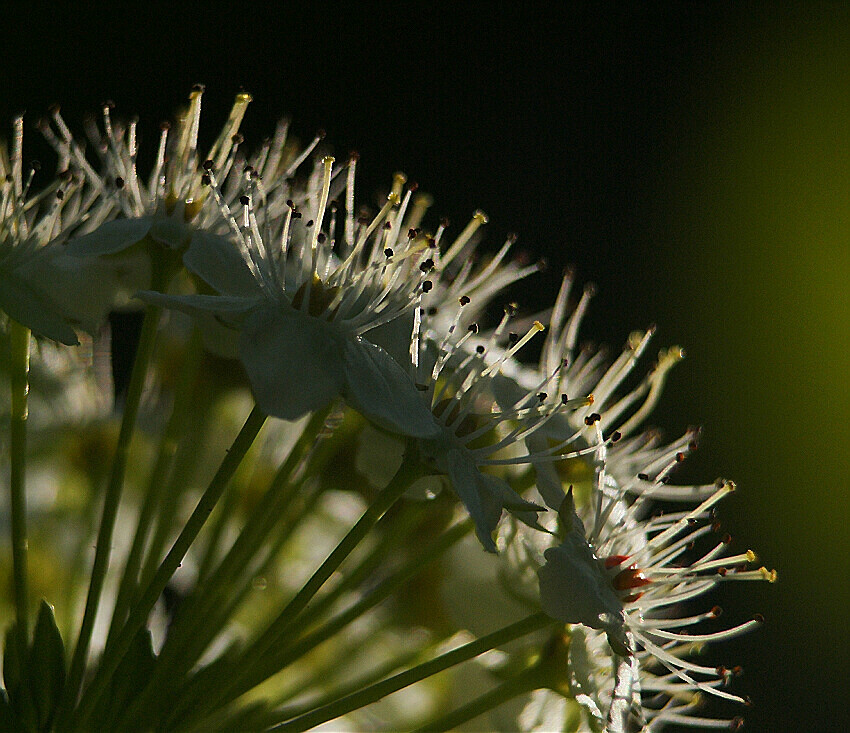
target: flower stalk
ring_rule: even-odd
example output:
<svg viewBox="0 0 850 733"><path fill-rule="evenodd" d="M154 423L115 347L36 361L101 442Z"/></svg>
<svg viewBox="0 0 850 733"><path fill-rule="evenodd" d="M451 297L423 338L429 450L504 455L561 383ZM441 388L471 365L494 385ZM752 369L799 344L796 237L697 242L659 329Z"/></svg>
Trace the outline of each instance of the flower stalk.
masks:
<svg viewBox="0 0 850 733"><path fill-rule="evenodd" d="M11 352L10 476L10 495L13 584L18 634L22 640L27 640L29 623L28 604L28 561L26 478L26 443L28 408L30 350L30 330L12 319L9 324Z"/></svg>

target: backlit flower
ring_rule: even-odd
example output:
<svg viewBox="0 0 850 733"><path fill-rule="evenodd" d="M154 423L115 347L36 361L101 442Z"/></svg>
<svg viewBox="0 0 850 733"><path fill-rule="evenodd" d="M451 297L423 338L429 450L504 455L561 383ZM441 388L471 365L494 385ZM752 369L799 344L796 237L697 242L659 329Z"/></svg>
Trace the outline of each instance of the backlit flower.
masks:
<svg viewBox="0 0 850 733"><path fill-rule="evenodd" d="M433 435L438 431L429 411L424 407L406 372L385 351L364 338L370 330L395 319L412 309L424 285L425 273L417 268L413 277L400 264L408 258L423 259L423 249L385 225L388 215L400 200L393 193L373 220L348 229L347 254L343 259L334 253L336 217L333 210L326 234L322 229L333 182L347 166L333 168L334 159L326 156L320 165L317 187L308 187L306 202L309 218L306 222L291 199L282 202L267 193L259 176L249 176L237 206L241 209L238 223L218 184L213 164L209 165L205 179L231 228L230 237L194 237L184 258L185 266L220 294L170 296L146 292L145 299L201 316L212 313L220 323L240 331L238 351L260 407L271 415L291 420L324 406L340 393L358 411L385 428L407 435Z"/></svg>

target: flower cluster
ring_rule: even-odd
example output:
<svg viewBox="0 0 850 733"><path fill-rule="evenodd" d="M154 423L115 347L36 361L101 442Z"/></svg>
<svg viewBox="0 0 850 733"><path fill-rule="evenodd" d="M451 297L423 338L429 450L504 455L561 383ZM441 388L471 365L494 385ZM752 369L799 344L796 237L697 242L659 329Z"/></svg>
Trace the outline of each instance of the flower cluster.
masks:
<svg viewBox="0 0 850 733"><path fill-rule="evenodd" d="M355 206L356 154L340 162L321 151L321 132L304 148L289 142L287 121L248 158L238 131L252 97L241 93L207 156L198 154L203 88L196 86L176 127L162 126L153 170L143 178L136 169L138 121L119 122L105 104L101 123L89 122L86 145L74 136L57 109L39 127L57 153L61 174L36 195L22 169L22 120L17 119L12 151L0 150L0 309L39 336L72 345L80 328L96 334L109 311L131 302L147 314L105 500L89 594L67 682L63 666L54 704L38 710L40 726L201 727L213 720L248 729L304 729L367 705L391 692L389 672L342 682L307 702L240 704L243 696L289 665L302 673L315 648L399 588L436 558L452 573L445 551L471 529L517 600L536 613L521 631L546 630L518 677L504 689L529 697L518 724L533 731L539 723L597 731L656 730L670 723L717 729L739 721L701 717L698 700L705 695L743 703L727 686L736 669L705 666L692 658L702 645L746 633L759 619L718 629L719 607L694 611L693 602L727 580L775 580L775 571L749 569L756 555L731 552L731 537L719 536L714 506L735 488L730 482L675 487L670 474L697 442L694 430L668 445L642 427L682 349L665 348L645 378L631 378L655 331L632 332L620 356L579 345L579 330L594 289L572 298L573 272L567 272L551 310L526 319L511 302L495 326L484 321L505 288L541 269L511 258L512 234L495 255L481 256L478 241L487 217L479 210L453 241L447 242L448 222L428 229L430 199L399 173L379 211L370 213ZM291 568L279 555L294 529L356 466L349 434L366 428L386 442L384 462L402 467L376 494L358 487L363 515L299 589L280 587L282 611L248 631L248 646L230 645L239 634L236 611L254 586L240 577L245 567L289 577ZM157 338L184 356L177 385L147 494L137 502L135 536L127 549L101 658L89 669L88 651L109 565L130 440ZM199 459L187 436L202 362L238 358L256 407L184 524L174 519L182 467ZM235 518L217 504L268 416L281 419L271 436L286 434L287 447L264 494ZM23 721L30 713L24 688L8 679L1 709ZM473 700L442 722L457 724L502 702L498 694ZM189 589L175 619L162 622L162 601L181 584ZM189 314L179 325L169 343L159 320L162 311ZM426 476L449 491L427 492L436 510L411 490ZM526 345L542 340L538 362L524 360ZM303 689L322 691L323 675L315 673ZM512 627L479 654L514 639ZM685 508L657 513L659 502L686 504ZM38 631L29 652L35 665L41 652ZM185 557L196 577L177 573ZM145 630L159 619L156 645ZM207 397L222 393L220 372ZM421 542L401 542L414 527ZM376 541L360 545L373 528ZM170 379L160 355L163 384Z"/></svg>

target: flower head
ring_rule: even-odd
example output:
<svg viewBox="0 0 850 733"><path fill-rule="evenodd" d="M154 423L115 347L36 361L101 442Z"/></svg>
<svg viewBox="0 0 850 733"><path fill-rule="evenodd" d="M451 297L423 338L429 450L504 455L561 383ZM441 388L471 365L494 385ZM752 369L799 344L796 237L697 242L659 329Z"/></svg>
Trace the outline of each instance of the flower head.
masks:
<svg viewBox="0 0 850 733"><path fill-rule="evenodd" d="M91 217L99 202L97 194L86 185L81 175L66 171L56 177L48 186L37 193L31 193L31 185L40 166L34 162L25 177L22 159L23 137L23 116L14 119L14 134L11 151L4 144L0 149L0 307L11 317L39 335L70 345L78 343L74 330L76 310L63 307L62 293L48 284L39 276L44 266L62 256L61 242Z"/></svg>
<svg viewBox="0 0 850 733"><path fill-rule="evenodd" d="M138 150L135 119L124 124L112 119L110 103L103 105L102 131L91 121L86 133L98 158L99 171L90 163L81 144L74 138L57 108L53 110L52 118L55 131L45 120L41 130L61 155L84 172L92 188L110 200L119 218L103 223L90 233L75 240L69 248L76 255L108 255L123 251L146 239L170 249L184 250L195 234L222 226L218 205L210 201L202 181L204 160L211 160L222 173L222 181L234 170L241 139L238 130L252 96L244 93L238 94L228 119L205 159L199 157L198 146L203 88L200 84L191 91L188 107L172 134L170 123L163 123L155 164L146 182L140 177L136 165Z"/></svg>
<svg viewBox="0 0 850 733"><path fill-rule="evenodd" d="M522 521L539 529L536 518L542 507L521 498L504 479L481 470L486 467L522 466L544 460L557 461L571 457L562 453L563 445L550 447L538 454L516 453L515 447L559 415L586 406L587 398L569 399L564 395L551 403L541 391L552 379L551 374L529 391L520 390L520 396L510 405L499 405L494 394L494 383L501 370L544 326L535 321L525 335L509 334L507 349L497 346L516 310L510 306L500 324L487 337L479 336L478 325L472 322L462 334L458 332L464 309L472 302L468 296L461 296L456 303L454 319L441 341L427 324L427 310L418 309L412 349L414 379L441 430L435 437L419 440L420 450L438 472L447 476L474 521L478 537L486 550L496 552L496 545L492 536L505 509Z"/></svg>
<svg viewBox="0 0 850 733"><path fill-rule="evenodd" d="M402 264L407 258L424 259L424 249L386 225L390 213L399 203L399 195L392 193L376 217L353 226L353 212L349 209L342 255L335 253L336 207L332 208L326 234L323 230L331 190L346 169L350 171L346 184L353 198L353 166L334 167L334 158L324 157L300 198L309 217L306 221L287 188L267 192L260 176L250 169L246 174L245 188L238 200L239 220L220 188L214 164L207 165L205 180L230 227L230 237L194 237L184 257L185 266L220 295L165 296L148 292L144 298L200 316L211 313L222 323L239 331L239 354L261 408L271 414L289 420L324 406L341 393L353 407L383 427L406 435L432 435L437 429L404 370L382 349L363 338L371 330L412 310L426 281L424 271L417 268L413 277ZM404 209L410 197L409 191L401 205Z"/></svg>

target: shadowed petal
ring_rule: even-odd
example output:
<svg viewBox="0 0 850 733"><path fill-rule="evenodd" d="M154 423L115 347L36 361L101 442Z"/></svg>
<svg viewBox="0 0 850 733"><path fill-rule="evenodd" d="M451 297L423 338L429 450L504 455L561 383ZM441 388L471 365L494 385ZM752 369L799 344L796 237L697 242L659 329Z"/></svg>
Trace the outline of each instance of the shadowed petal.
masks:
<svg viewBox="0 0 850 733"><path fill-rule="evenodd" d="M345 381L341 356L343 348L339 338L328 328L314 319L296 312L284 314L275 306L255 310L245 321L239 343L239 356L245 368L258 405L267 414L284 419L293 420L327 405L342 391Z"/></svg>
<svg viewBox="0 0 850 733"><path fill-rule="evenodd" d="M196 230L193 235L188 249L183 256L184 265L193 273L199 277L215 290L225 295L256 296L262 294L259 286L245 263L236 246L229 238L202 230Z"/></svg>
<svg viewBox="0 0 850 733"><path fill-rule="evenodd" d="M113 254L124 250L141 241L150 231L153 221L152 217L140 217L142 218L123 219L107 222L99 226L95 231L72 240L66 245L66 251L70 254L76 256L87 256Z"/></svg>
<svg viewBox="0 0 850 733"><path fill-rule="evenodd" d="M0 275L0 307L14 320L31 329L34 333L67 345L77 345L79 342L74 331L55 306L24 281L12 274Z"/></svg>
<svg viewBox="0 0 850 733"><path fill-rule="evenodd" d="M360 337L345 340L343 359L346 383L344 396L353 407L378 425L399 434L425 438L436 436L440 429L422 396L416 389L409 375L384 350Z"/></svg>

